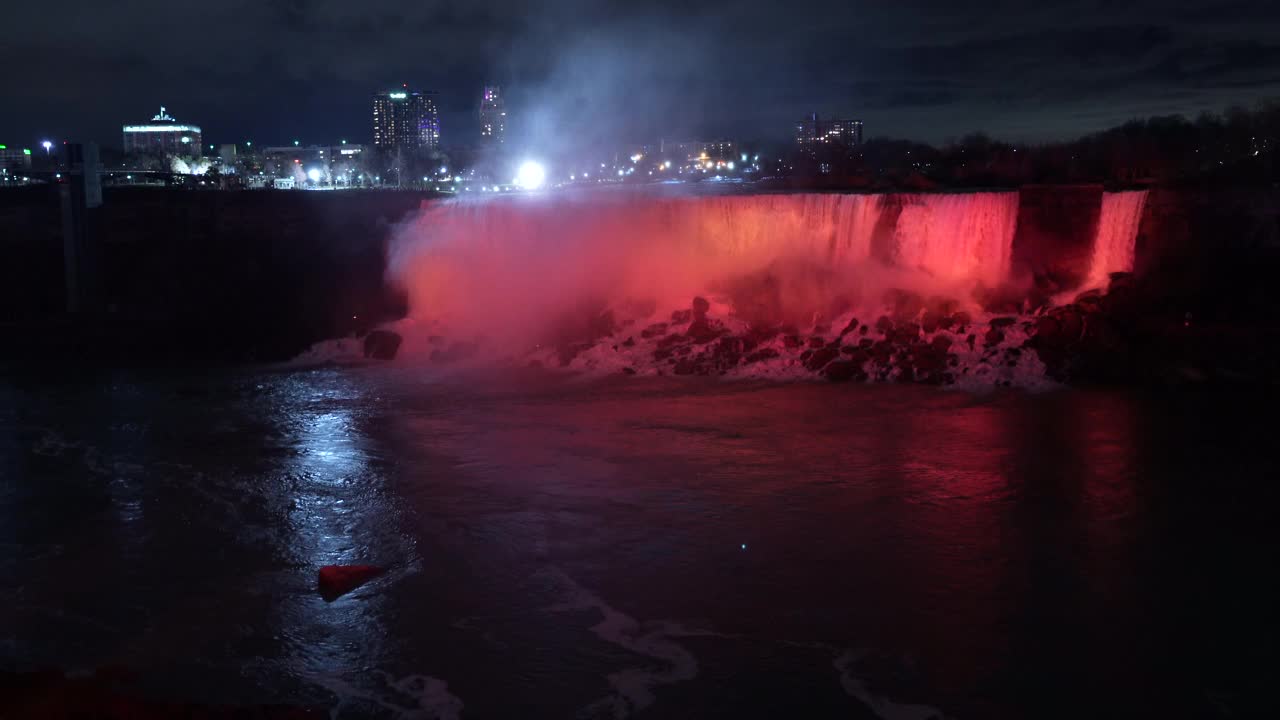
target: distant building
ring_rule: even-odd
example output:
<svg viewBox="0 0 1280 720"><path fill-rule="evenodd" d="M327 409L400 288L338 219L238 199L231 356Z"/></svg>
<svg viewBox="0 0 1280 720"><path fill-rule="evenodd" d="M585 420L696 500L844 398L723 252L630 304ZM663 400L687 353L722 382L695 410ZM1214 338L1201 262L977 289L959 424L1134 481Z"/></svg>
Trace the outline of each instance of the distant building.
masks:
<svg viewBox="0 0 1280 720"><path fill-rule="evenodd" d="M296 182L294 177L283 177L281 178L276 178L273 183L274 189L281 190L290 190L295 189Z"/></svg>
<svg viewBox="0 0 1280 720"><path fill-rule="evenodd" d="M479 110L480 130L481 145L500 145L504 143L505 137L506 112L501 90L499 86L485 86L483 92Z"/></svg>
<svg viewBox="0 0 1280 720"><path fill-rule="evenodd" d="M29 171L31 167L32 154L30 149L24 148L10 147L0 143L0 171L6 171L12 173Z"/></svg>
<svg viewBox="0 0 1280 720"><path fill-rule="evenodd" d="M270 146L260 149L262 171L269 177L281 178L288 177L304 177L313 170L319 171L321 177L331 179L333 184L354 185L368 180L365 176L363 161L368 146L356 144L344 144L325 146L316 145L304 146Z"/></svg>
<svg viewBox="0 0 1280 720"><path fill-rule="evenodd" d="M378 92L373 95L373 135L375 149L392 151L407 150L414 151L439 149L441 135L437 93L413 91L402 89Z"/></svg>
<svg viewBox="0 0 1280 720"><path fill-rule="evenodd" d="M861 120L841 119L822 119L815 113L797 123L795 139L798 148L814 157L827 148L849 148L863 143L863 124Z"/></svg>
<svg viewBox="0 0 1280 720"><path fill-rule="evenodd" d="M197 156L201 154L201 129L196 125L180 124L166 112L166 108L162 106L159 113L153 117L149 123L123 126L123 145L125 152L164 155L174 155Z"/></svg>

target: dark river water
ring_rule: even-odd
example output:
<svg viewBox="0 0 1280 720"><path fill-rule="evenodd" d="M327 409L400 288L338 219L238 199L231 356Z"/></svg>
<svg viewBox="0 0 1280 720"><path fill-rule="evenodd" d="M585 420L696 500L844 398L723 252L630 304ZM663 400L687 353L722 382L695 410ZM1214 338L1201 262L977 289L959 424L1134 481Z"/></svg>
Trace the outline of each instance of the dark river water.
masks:
<svg viewBox="0 0 1280 720"><path fill-rule="evenodd" d="M283 703L324 706L338 717L814 717L852 718L1237 717L1269 699L1277 668L1277 452L1272 395L1230 392L1009 392L982 396L911 386L728 383L709 379L440 376L405 368L375 367L160 377L108 376L55 385L0 383L0 670L130 668L139 673L134 692L151 698L228 704ZM390 572L332 603L316 594L316 570L334 562L384 564Z"/></svg>

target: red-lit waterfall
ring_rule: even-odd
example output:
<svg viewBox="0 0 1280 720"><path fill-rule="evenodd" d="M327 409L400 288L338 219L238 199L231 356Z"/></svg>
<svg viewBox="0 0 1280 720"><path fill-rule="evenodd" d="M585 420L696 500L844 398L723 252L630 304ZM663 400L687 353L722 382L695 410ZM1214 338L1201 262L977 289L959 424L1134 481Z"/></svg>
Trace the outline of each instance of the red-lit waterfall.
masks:
<svg viewBox="0 0 1280 720"><path fill-rule="evenodd" d="M993 285L1003 282L1008 276L1012 245L1017 224L1019 198L1017 193L977 193L904 196L902 210L895 229L896 264L940 278L977 280Z"/></svg>
<svg viewBox="0 0 1280 720"><path fill-rule="evenodd" d="M389 258L390 279L408 292L410 316L395 327L405 338L405 355L448 364L472 358L644 374L734 374L761 377L825 376L832 379L912 379L923 382L997 384L1043 380L1046 368L1028 338L1060 321L1067 343L1080 326L1076 318L1018 316L1033 298L1032 273L1015 263L1015 245L1022 232L1038 252L1078 257L1077 244L1046 245L1034 227L1019 228L1019 208L1027 200L1019 193L846 195L812 194L662 196L642 193L602 192L434 202L395 235ZM1145 192L1103 194L1086 287L1105 286L1109 272L1131 269ZM1066 222L1093 223L1088 213L1067 217ZM1071 303L1071 290L1056 302Z"/></svg>
<svg viewBox="0 0 1280 720"><path fill-rule="evenodd" d="M659 310L685 306L692 295L726 298L742 278L766 272L783 297L778 299L790 317L806 317L823 310L834 296L877 299L886 287L899 287L966 298L975 284L996 285L1007 279L1018 208L1018 193L981 193L961 195L775 195L662 198L644 196L530 197L482 201L452 201L435 204L399 236L391 258L392 277L409 291L412 318L453 319L490 334L532 331L540 324L586 302L609 305L630 299L655 303ZM895 225L880 229L882 213L892 205L898 212Z"/></svg>
<svg viewBox="0 0 1280 720"><path fill-rule="evenodd" d="M1130 272L1134 268L1136 240L1147 196L1147 190L1111 193L1104 193L1087 281L1085 288L1106 288L1109 280L1109 275L1114 272Z"/></svg>

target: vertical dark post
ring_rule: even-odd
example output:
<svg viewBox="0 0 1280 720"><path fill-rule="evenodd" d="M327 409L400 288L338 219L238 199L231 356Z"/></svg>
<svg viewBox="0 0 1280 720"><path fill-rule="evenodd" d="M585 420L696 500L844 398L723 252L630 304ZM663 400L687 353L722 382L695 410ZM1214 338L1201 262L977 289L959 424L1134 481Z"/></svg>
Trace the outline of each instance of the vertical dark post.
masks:
<svg viewBox="0 0 1280 720"><path fill-rule="evenodd" d="M67 145L67 181L60 186L63 233L65 283L67 312L74 313L96 310L98 295L98 252L93 236L92 210L102 205L102 198L97 145L93 143Z"/></svg>

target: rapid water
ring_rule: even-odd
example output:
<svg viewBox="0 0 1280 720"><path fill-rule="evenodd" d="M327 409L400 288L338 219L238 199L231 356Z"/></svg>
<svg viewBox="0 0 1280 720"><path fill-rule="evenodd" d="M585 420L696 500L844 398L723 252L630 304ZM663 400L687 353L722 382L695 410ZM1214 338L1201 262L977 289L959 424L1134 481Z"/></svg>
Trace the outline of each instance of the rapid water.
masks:
<svg viewBox="0 0 1280 720"><path fill-rule="evenodd" d="M1017 222L1019 198L1017 193L976 193L967 195L947 194L906 196L895 230L895 262L904 268L917 269L931 277L977 280L993 286L1007 280Z"/></svg>
<svg viewBox="0 0 1280 720"><path fill-rule="evenodd" d="M507 376L383 367L72 379L50 386L0 382L0 673L50 667L81 674L109 665L138 673L122 690L153 698L221 704L278 703L318 706L336 718L683 717L929 718L1242 717L1271 701L1278 595L1265 578L1277 560L1272 521L1279 470L1266 423L1246 422L1274 404L1258 394L1001 393L979 396L912 386L784 385L677 378L578 379L534 373ZM328 563L377 563L387 575L329 604L315 590L316 569Z"/></svg>
<svg viewBox="0 0 1280 720"><path fill-rule="evenodd" d="M1111 272L1131 272L1134 268L1136 241L1148 192L1148 190L1111 193L1104 193L1088 276L1085 288L1106 288Z"/></svg>

